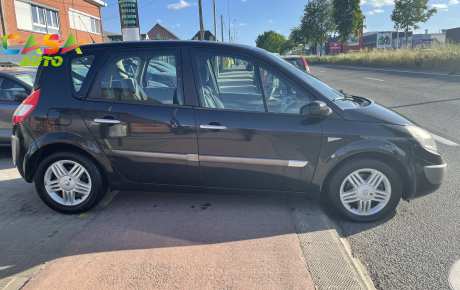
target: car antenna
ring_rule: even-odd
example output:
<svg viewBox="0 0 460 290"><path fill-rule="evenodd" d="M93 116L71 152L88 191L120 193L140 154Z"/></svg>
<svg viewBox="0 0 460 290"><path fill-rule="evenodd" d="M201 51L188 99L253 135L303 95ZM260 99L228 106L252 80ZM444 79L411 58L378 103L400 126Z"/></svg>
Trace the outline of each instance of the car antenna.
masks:
<svg viewBox="0 0 460 290"><path fill-rule="evenodd" d="M94 45L95 43L95 42L91 35L87 29L86 26L82 20L80 16L79 17L80 21L81 21L89 35L93 42Z"/></svg>

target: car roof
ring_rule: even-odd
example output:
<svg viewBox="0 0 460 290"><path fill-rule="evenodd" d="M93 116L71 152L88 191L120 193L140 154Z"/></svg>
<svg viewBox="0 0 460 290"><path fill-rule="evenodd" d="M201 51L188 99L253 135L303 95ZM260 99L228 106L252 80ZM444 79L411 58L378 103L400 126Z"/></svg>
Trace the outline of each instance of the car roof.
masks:
<svg viewBox="0 0 460 290"><path fill-rule="evenodd" d="M183 40L145 40L143 41L127 41L115 42L103 43L85 44L80 47L84 54L84 49L100 49L115 50L127 48L127 49L161 47L184 47L182 46L193 48L193 47L208 48L222 49L233 50L238 50L239 52L248 51L246 52L256 53L267 54L267 51L257 47L240 44L229 43L225 42L211 41Z"/></svg>
<svg viewBox="0 0 460 290"><path fill-rule="evenodd" d="M28 73L36 73L37 69L32 67L23 68L21 67L10 67L6 68L0 68L0 75L12 75Z"/></svg>

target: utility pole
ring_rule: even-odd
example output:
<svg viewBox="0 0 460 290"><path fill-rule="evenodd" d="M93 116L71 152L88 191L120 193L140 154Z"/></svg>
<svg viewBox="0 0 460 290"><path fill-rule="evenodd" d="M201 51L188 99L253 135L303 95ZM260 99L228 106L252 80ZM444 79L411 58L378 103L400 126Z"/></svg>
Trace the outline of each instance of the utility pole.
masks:
<svg viewBox="0 0 460 290"><path fill-rule="evenodd" d="M223 15L221 15L221 29L222 37L221 41L224 42L224 28L223 19Z"/></svg>
<svg viewBox="0 0 460 290"><path fill-rule="evenodd" d="M203 25L202 8L202 2L201 0L197 1L199 2L199 13L200 29L200 40L204 41L204 29Z"/></svg>
<svg viewBox="0 0 460 290"><path fill-rule="evenodd" d="M228 11L229 27L229 42L231 42L231 24L230 15L230 11L229 0L228 1Z"/></svg>
<svg viewBox="0 0 460 290"><path fill-rule="evenodd" d="M216 18L216 9L215 0L213 0L214 16L214 31L215 41L217 41L217 33Z"/></svg>
<svg viewBox="0 0 460 290"><path fill-rule="evenodd" d="M236 43L236 20L234 20L234 40L233 38L234 41L232 42Z"/></svg>

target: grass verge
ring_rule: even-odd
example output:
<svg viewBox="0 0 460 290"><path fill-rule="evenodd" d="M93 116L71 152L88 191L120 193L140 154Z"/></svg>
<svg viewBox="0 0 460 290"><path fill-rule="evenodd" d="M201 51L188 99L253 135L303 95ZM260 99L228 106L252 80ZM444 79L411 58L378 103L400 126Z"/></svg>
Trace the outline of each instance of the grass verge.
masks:
<svg viewBox="0 0 460 290"><path fill-rule="evenodd" d="M328 55L320 57L314 56L307 57L307 62L312 63L326 63L339 64L362 65L369 65L401 67L430 68L460 73L460 45L452 44L446 44L445 46L429 49L411 49L402 48L398 50L390 49L366 49L358 51L350 51L346 53Z"/></svg>

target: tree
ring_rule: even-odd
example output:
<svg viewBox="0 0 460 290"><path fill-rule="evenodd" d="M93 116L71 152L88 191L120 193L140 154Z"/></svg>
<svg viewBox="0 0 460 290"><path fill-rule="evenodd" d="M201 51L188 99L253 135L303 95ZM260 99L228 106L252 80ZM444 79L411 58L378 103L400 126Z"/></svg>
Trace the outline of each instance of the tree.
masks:
<svg viewBox="0 0 460 290"><path fill-rule="evenodd" d="M284 35L274 32L276 31L271 30L263 33L258 36L255 42L257 47L261 48L273 53L281 53L281 51L282 45L286 42L286 38Z"/></svg>
<svg viewBox="0 0 460 290"><path fill-rule="evenodd" d="M406 48L408 45L408 33L411 28L415 30L420 28L417 24L421 22L426 23L433 14L437 13L437 8L430 8L428 4L428 0L396 0L394 9L391 16L391 20L395 23L395 29L403 28L405 33L406 41Z"/></svg>
<svg viewBox="0 0 460 290"><path fill-rule="evenodd" d="M279 54L284 54L289 51L290 51L294 48L298 46L297 45L292 39L287 39L281 46Z"/></svg>
<svg viewBox="0 0 460 290"><path fill-rule="evenodd" d="M337 26L338 39L346 44L350 34L358 35L361 28L366 27L363 24L366 17L362 13L360 6L360 0L333 0L333 16L335 23Z"/></svg>
<svg viewBox="0 0 460 290"><path fill-rule="evenodd" d="M316 45L325 43L329 37L329 33L330 33L336 29L333 17L333 8L332 3L328 0L310 0L306 6L305 5L304 13L301 19L300 34L303 35L303 39L308 40L312 42Z"/></svg>

